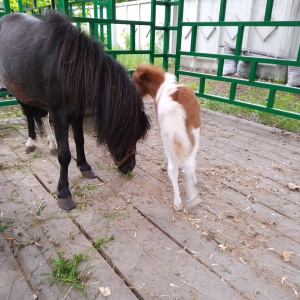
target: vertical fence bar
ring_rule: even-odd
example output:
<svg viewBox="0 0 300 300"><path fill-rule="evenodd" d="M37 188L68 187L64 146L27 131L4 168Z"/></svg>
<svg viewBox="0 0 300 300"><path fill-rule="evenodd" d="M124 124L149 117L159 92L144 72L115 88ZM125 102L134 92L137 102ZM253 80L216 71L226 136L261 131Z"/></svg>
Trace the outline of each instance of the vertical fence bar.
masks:
<svg viewBox="0 0 300 300"><path fill-rule="evenodd" d="M255 81L256 77L257 63L258 62L251 62L249 77L249 81Z"/></svg>
<svg viewBox="0 0 300 300"><path fill-rule="evenodd" d="M224 63L224 59L220 58L219 57L218 63L217 76L222 76L223 72Z"/></svg>
<svg viewBox="0 0 300 300"><path fill-rule="evenodd" d="M18 4L19 12L24 12L23 3L23 1L22 0L18 0Z"/></svg>
<svg viewBox="0 0 300 300"><path fill-rule="evenodd" d="M5 14L6 13L10 13L11 11L10 5L10 1L8 0L3 0L3 5Z"/></svg>
<svg viewBox="0 0 300 300"><path fill-rule="evenodd" d="M274 0L267 0L265 12L264 21L271 21L272 12L273 8Z"/></svg>
<svg viewBox="0 0 300 300"><path fill-rule="evenodd" d="M236 92L237 83L231 83L230 89L229 100L235 101L233 100L235 100Z"/></svg>
<svg viewBox="0 0 300 300"><path fill-rule="evenodd" d="M94 6L94 18L97 19L98 17L98 0L94 0L93 4ZM100 26L96 23L95 22L94 30L96 38L97 39L99 39L99 33L98 26Z"/></svg>
<svg viewBox="0 0 300 300"><path fill-rule="evenodd" d="M238 29L237 39L236 42L235 55L240 55L242 47L243 36L244 32L244 26L239 26Z"/></svg>
<svg viewBox="0 0 300 300"><path fill-rule="evenodd" d="M297 58L297 61L300 62L300 46L299 46Z"/></svg>
<svg viewBox="0 0 300 300"><path fill-rule="evenodd" d="M58 0L58 9L59 11L64 13L68 16L69 16L68 1L69 0Z"/></svg>
<svg viewBox="0 0 300 300"><path fill-rule="evenodd" d="M109 3L109 4L107 7L107 17L113 20L117 19L116 18L116 1L114 0L110 0ZM108 49L112 50L112 28L113 24L111 23L107 25L107 39Z"/></svg>
<svg viewBox="0 0 300 300"><path fill-rule="evenodd" d="M203 77L200 78L199 93L203 94L205 90L205 78Z"/></svg>
<svg viewBox="0 0 300 300"><path fill-rule="evenodd" d="M181 55L180 57L182 34L182 24L183 20L184 4L184 0L179 0L178 13L177 32L176 49L175 68L175 75L179 81L179 72L178 72L180 68L180 61Z"/></svg>
<svg viewBox="0 0 300 300"><path fill-rule="evenodd" d="M150 30L150 54L149 61L152 63L154 63L155 45L155 35L156 17L156 0L151 0L151 25L152 23Z"/></svg>
<svg viewBox="0 0 300 300"><path fill-rule="evenodd" d="M191 39L190 52L195 52L196 48L196 44L197 32L198 27L196 26L192 26Z"/></svg>
<svg viewBox="0 0 300 300"><path fill-rule="evenodd" d="M165 5L165 16L164 25L165 29L164 30L163 49L163 55L164 53L163 60L163 68L166 70L168 70L168 56L167 56L169 52L170 36L169 25L170 27L170 15L171 15L170 11L171 9L169 3L167 4L169 5Z"/></svg>
<svg viewBox="0 0 300 300"><path fill-rule="evenodd" d="M130 24L130 50L133 51L135 50L135 24Z"/></svg>
<svg viewBox="0 0 300 300"><path fill-rule="evenodd" d="M275 99L276 90L271 88L269 91L268 101L267 106L267 108L273 108Z"/></svg>
<svg viewBox="0 0 300 300"><path fill-rule="evenodd" d="M82 5L82 17L86 18L86 7L84 2Z"/></svg>
<svg viewBox="0 0 300 300"><path fill-rule="evenodd" d="M221 0L220 5L219 18L219 22L223 22L225 20L226 8L227 0Z"/></svg>

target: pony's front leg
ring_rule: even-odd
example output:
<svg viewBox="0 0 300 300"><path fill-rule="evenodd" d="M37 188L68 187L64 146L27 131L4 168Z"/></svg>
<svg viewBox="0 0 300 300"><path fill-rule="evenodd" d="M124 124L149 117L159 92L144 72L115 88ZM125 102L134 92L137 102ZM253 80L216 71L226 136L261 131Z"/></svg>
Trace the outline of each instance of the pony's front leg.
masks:
<svg viewBox="0 0 300 300"><path fill-rule="evenodd" d="M77 117L72 123L72 126L75 144L76 145L77 161L77 165L83 176L91 179L96 177L94 172L89 164L87 163L84 150L84 144L83 123L83 116L79 116L81 117Z"/></svg>
<svg viewBox="0 0 300 300"><path fill-rule="evenodd" d="M71 154L69 149L68 136L68 131L69 123L66 117L59 116L59 112L53 116L53 122L56 139L57 143L58 151L58 160L60 164L60 175L58 183L58 203L59 207L65 210L70 210L76 207L72 199L71 193L69 189L68 172L68 167L71 160Z"/></svg>

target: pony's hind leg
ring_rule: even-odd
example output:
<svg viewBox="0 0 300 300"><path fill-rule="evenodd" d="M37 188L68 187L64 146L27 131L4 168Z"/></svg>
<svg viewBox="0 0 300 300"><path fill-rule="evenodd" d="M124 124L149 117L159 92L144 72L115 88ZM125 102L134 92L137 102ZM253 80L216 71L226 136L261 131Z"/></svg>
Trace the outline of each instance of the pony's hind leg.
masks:
<svg viewBox="0 0 300 300"><path fill-rule="evenodd" d="M49 113L44 117L42 117L42 120L47 137L47 142L48 140L49 147L51 154L56 155L57 155L57 147L56 143L55 138L52 132L49 121Z"/></svg>
<svg viewBox="0 0 300 300"><path fill-rule="evenodd" d="M77 165L83 176L87 178L91 178L91 179L96 177L94 172L89 164L87 163L84 150L84 144L83 123L83 116L79 116L72 122L72 126L75 143L76 147L77 159Z"/></svg>
<svg viewBox="0 0 300 300"><path fill-rule="evenodd" d="M27 120L28 132L28 139L25 148L25 153L29 153L34 151L35 149L35 138L36 140L35 124L34 117L33 108L27 105L20 102L19 102L23 111L24 114Z"/></svg>

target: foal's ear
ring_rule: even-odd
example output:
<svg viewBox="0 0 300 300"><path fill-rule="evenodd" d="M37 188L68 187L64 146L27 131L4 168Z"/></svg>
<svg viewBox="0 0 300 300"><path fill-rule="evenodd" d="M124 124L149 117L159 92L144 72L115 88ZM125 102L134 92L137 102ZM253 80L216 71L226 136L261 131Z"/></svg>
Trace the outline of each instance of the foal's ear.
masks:
<svg viewBox="0 0 300 300"><path fill-rule="evenodd" d="M140 81L144 81L146 78L146 72L142 73L141 73L139 77Z"/></svg>

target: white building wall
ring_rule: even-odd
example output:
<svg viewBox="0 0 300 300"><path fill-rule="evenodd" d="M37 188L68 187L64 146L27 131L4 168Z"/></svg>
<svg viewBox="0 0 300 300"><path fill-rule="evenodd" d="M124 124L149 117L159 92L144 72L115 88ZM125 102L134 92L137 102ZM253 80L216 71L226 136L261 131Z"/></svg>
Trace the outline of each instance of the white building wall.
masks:
<svg viewBox="0 0 300 300"><path fill-rule="evenodd" d="M242 47L251 49L284 56L292 58L296 58L298 52L300 40L300 27L258 27L245 27ZM235 46L238 27L211 27L198 27L196 51L210 53L221 53L223 49L218 46L226 43ZM263 21L266 4L266 0L227 0L225 21ZM219 13L220 0L185 0L184 5L185 6L183 18L184 21L218 21ZM117 19L148 21L150 20L150 9L151 1L146 0L117 4L116 11ZM272 15L272 20L276 21L293 20L300 20L300 0L275 0ZM216 61L202 58L182 58L182 65L193 68L216 69ZM136 36L137 48L145 48L149 43L149 28L142 27L137 29ZM115 25L113 41L114 45L118 45L124 47L124 37L121 33L127 31L129 34L129 28L124 25ZM191 31L191 27L184 27L182 37L182 50L189 51L190 47ZM164 6L157 6L156 17L157 21L156 24L163 25L164 15ZM175 35L171 36L171 52L175 52L176 39ZM171 25L175 25L173 20Z"/></svg>

